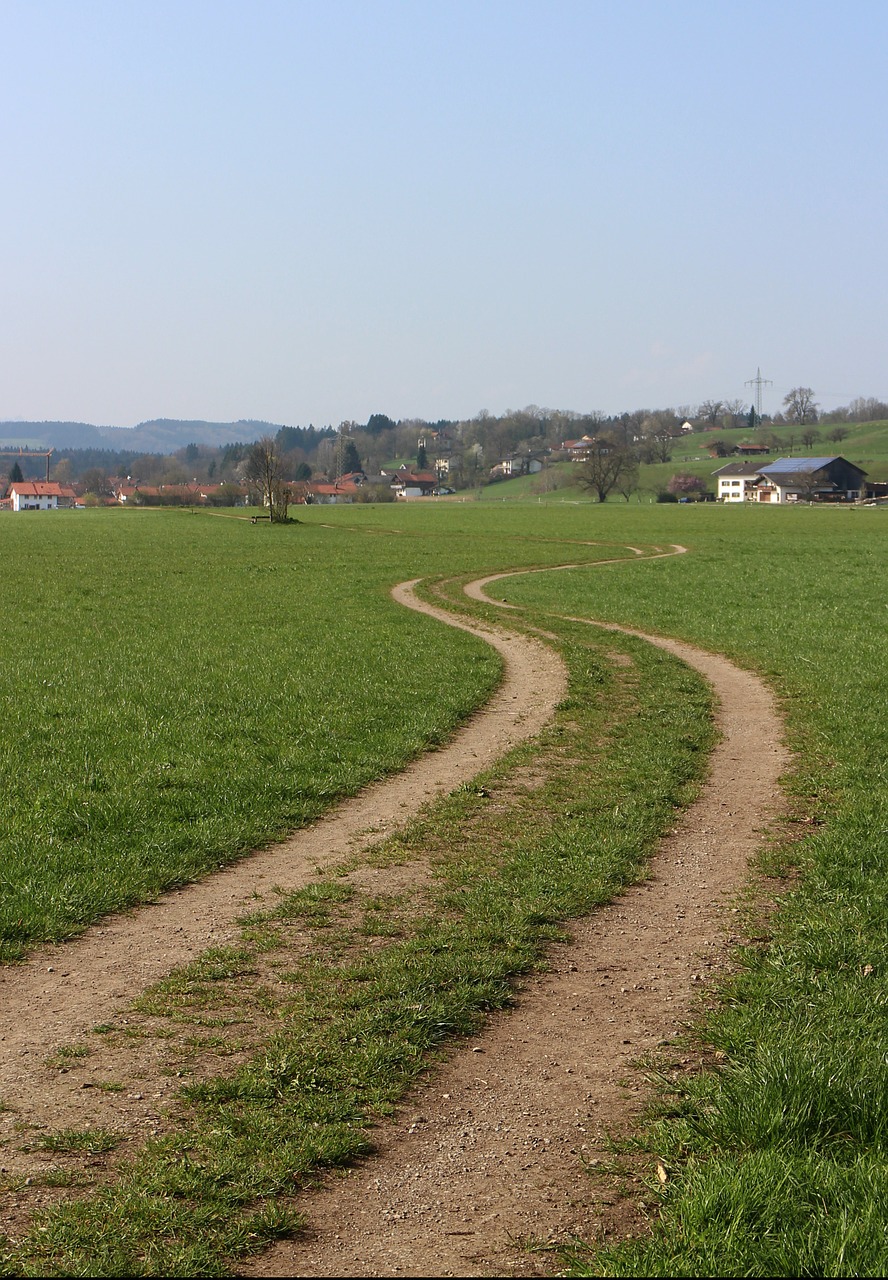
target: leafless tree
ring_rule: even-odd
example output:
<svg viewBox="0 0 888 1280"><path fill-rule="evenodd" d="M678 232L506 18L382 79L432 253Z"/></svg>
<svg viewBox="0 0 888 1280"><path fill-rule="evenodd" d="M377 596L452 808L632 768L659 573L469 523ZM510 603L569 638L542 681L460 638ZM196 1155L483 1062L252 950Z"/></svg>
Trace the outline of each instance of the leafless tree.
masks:
<svg viewBox="0 0 888 1280"><path fill-rule="evenodd" d="M615 488L625 499L628 503L633 492L638 489L639 473L639 460L635 452L626 450L625 463L615 483Z"/></svg>
<svg viewBox="0 0 888 1280"><path fill-rule="evenodd" d="M784 396L783 403L786 410L787 419L801 426L810 422L816 422L818 415L818 406L814 399L814 392L811 388L799 386L792 389Z"/></svg>
<svg viewBox="0 0 888 1280"><path fill-rule="evenodd" d="M876 397L856 397L848 407L848 415L854 422L864 422L888 419L888 404Z"/></svg>
<svg viewBox="0 0 888 1280"><path fill-rule="evenodd" d="M598 441L590 448L583 463L578 469L578 482L582 488L595 493L599 503L603 503L611 491L616 488L625 494L624 485L631 491L634 487L633 476L637 479L639 463L636 454L623 446L605 441Z"/></svg>
<svg viewBox="0 0 888 1280"><path fill-rule="evenodd" d="M284 478L283 459L272 436L264 436L251 448L244 465L244 479L268 511L271 522L275 523L287 521L289 503L292 496L290 482Z"/></svg>
<svg viewBox="0 0 888 1280"><path fill-rule="evenodd" d="M799 499L808 503L816 501L825 482L823 470L812 470L806 469L799 471L795 479L796 486L799 494Z"/></svg>
<svg viewBox="0 0 888 1280"><path fill-rule="evenodd" d="M720 400L706 400L699 405L698 410L698 416L704 419L712 426L717 425L722 415L725 408L724 402Z"/></svg>
<svg viewBox="0 0 888 1280"><path fill-rule="evenodd" d="M745 417L745 402L740 399L733 399L724 402L724 409L725 415L730 419L729 426L736 427L743 424L739 420Z"/></svg>

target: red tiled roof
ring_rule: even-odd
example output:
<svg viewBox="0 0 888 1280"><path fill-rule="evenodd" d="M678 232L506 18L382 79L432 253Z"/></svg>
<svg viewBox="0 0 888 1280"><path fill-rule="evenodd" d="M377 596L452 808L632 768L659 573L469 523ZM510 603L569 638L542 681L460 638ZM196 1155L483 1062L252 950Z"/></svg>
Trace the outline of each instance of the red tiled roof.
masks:
<svg viewBox="0 0 888 1280"><path fill-rule="evenodd" d="M10 486L10 495L14 490L19 496L40 497L62 497L73 496L73 490L62 487L58 482L42 482L38 481L32 482L14 481Z"/></svg>
<svg viewBox="0 0 888 1280"><path fill-rule="evenodd" d="M356 493L358 487L352 482L337 482L333 483L315 482L310 482L307 486L308 490L313 493L326 495L345 494L351 495Z"/></svg>

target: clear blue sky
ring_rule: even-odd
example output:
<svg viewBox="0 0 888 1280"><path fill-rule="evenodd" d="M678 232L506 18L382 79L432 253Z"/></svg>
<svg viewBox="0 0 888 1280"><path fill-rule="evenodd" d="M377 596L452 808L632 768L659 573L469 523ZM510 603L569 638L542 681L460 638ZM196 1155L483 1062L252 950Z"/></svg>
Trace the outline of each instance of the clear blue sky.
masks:
<svg viewBox="0 0 888 1280"><path fill-rule="evenodd" d="M0 418L73 419L125 426L155 416L325 424L378 412L435 419L527 406L611 411L751 396L744 384L762 366L767 411L794 385L810 385L825 408L865 394L886 398L886 63L888 4L883 0L586 0L0 0L2 144Z"/></svg>

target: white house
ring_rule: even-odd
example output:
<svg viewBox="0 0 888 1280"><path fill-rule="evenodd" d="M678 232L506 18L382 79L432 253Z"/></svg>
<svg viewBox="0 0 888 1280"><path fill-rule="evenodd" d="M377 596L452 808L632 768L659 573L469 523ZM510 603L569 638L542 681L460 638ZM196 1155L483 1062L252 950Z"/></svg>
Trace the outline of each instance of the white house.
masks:
<svg viewBox="0 0 888 1280"><path fill-rule="evenodd" d="M14 481L10 486L9 494L12 504L12 510L16 512L28 510L53 510L61 508L71 508L75 506L76 496L73 489L55 482L29 481Z"/></svg>
<svg viewBox="0 0 888 1280"><path fill-rule="evenodd" d="M761 471L761 465L750 461L739 461L726 464L712 473L718 480L717 500L723 502L736 502L755 501L757 497L755 487L757 479Z"/></svg>
<svg viewBox="0 0 888 1280"><path fill-rule="evenodd" d="M861 468L839 456L782 458L770 463L748 460L729 463L712 473L718 477L718 499L723 502L749 502L783 504L799 502L849 502L858 500L864 491L866 474Z"/></svg>
<svg viewBox="0 0 888 1280"><path fill-rule="evenodd" d="M504 459L493 467L490 472L491 478L510 478L530 474L538 474L543 468L543 462L538 456L530 454L513 454Z"/></svg>

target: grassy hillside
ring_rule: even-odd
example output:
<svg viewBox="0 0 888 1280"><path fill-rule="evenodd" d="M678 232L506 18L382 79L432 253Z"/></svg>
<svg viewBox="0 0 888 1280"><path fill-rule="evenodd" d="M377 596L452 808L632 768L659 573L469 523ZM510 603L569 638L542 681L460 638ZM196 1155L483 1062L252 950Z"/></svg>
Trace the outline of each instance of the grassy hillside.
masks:
<svg viewBox="0 0 888 1280"><path fill-rule="evenodd" d="M706 446L714 439L724 440L730 448L756 439L745 427L733 430L689 434L675 439L670 463L642 464L639 476L639 488L632 498L632 503L649 503L655 494L666 489L670 480L679 470L704 478L710 492L717 492L717 479L712 473L733 459L710 457ZM888 480L888 422L859 424L847 424L848 437L840 442L827 441L826 436L833 428L828 424L818 427L819 439L806 448L796 440L792 448L791 457L805 457L841 455L862 468L872 480ZM553 463L546 481L539 476L517 478L486 486L478 496L483 501L533 500L539 502L589 501L589 497L572 480L578 464L567 462ZM789 448L777 450L763 458L763 464L780 456L791 456ZM612 494L608 501L613 504L625 504L621 495ZM777 428L777 436L786 436L788 428Z"/></svg>
<svg viewBox="0 0 888 1280"><path fill-rule="evenodd" d="M834 428L832 424L822 424L814 428L818 433L818 439L809 447L802 445L799 439L799 430L779 425L773 430L784 442L791 433L795 436L791 449L787 443L768 457L785 456L803 457L840 455L860 466L874 479L888 479L888 422L840 425L848 434L841 442L830 441L827 437ZM687 435L676 441L671 465L689 463L687 469L698 473L697 464L707 465L711 461L713 470L729 459L709 459L706 446L713 439L724 440L730 448L741 443L756 442L756 434L741 428L734 430L723 430ZM702 466L699 473L707 474Z"/></svg>

